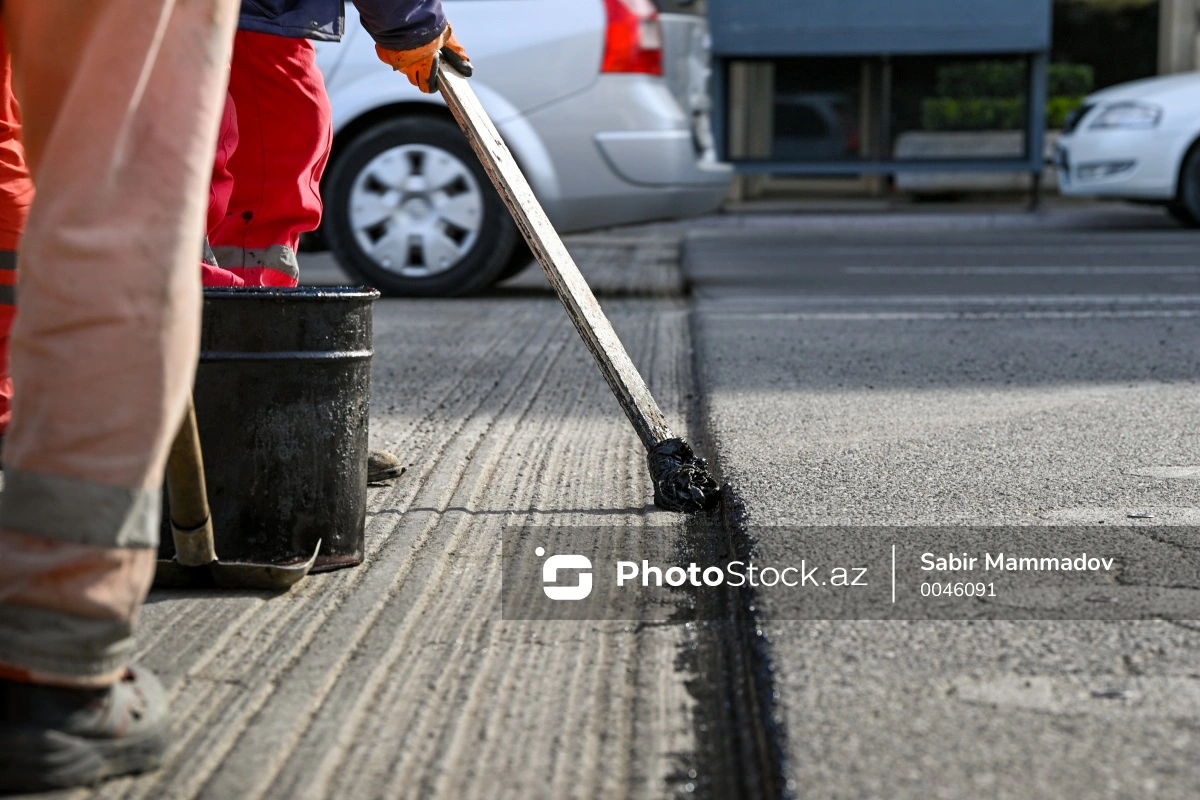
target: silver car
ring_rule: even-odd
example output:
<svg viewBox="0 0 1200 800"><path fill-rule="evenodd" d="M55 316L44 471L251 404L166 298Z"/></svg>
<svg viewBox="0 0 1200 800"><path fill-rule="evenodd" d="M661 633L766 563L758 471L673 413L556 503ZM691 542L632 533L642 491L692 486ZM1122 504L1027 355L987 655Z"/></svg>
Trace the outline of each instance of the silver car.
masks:
<svg viewBox="0 0 1200 800"><path fill-rule="evenodd" d="M560 233L711 212L720 205L732 176L728 166L715 161L708 110L707 31L702 16L657 13L649 0L445 0L446 13L476 66L472 84ZM377 59L371 40L348 7L347 36L343 44L318 43L318 58L332 103L335 140L323 187L325 211L320 234L345 270L390 295L451 296L478 291L519 272L530 263L530 255L502 203L439 96L423 95Z"/></svg>

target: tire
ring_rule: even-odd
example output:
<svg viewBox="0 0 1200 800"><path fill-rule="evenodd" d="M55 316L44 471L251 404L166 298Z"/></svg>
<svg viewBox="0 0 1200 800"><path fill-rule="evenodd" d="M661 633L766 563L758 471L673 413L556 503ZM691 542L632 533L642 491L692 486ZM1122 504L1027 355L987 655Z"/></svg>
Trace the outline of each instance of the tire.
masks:
<svg viewBox="0 0 1200 800"><path fill-rule="evenodd" d="M459 296L485 289L499 280L517 241L517 230L479 162L456 124L438 117L420 116L387 121L371 128L347 144L330 171L325 200L326 218L322 227L329 247L345 270L388 295L420 297Z"/></svg>
<svg viewBox="0 0 1200 800"><path fill-rule="evenodd" d="M1169 202L1165 207L1170 216L1183 225L1187 227L1200 227L1200 221L1187 210L1187 208L1177 201Z"/></svg>
<svg viewBox="0 0 1200 800"><path fill-rule="evenodd" d="M531 250L523 239L518 239L511 254L500 273L498 280L503 281L516 276L535 264L535 260Z"/></svg>
<svg viewBox="0 0 1200 800"><path fill-rule="evenodd" d="M325 240L324 232L321 227L316 230L301 234L298 248L300 252L324 252L328 251L328 246Z"/></svg>
<svg viewBox="0 0 1200 800"><path fill-rule="evenodd" d="M1176 200L1168 206L1168 212L1176 219L1187 226L1194 227L1200 226L1200 147L1194 146L1185 158L1180 172L1179 183Z"/></svg>

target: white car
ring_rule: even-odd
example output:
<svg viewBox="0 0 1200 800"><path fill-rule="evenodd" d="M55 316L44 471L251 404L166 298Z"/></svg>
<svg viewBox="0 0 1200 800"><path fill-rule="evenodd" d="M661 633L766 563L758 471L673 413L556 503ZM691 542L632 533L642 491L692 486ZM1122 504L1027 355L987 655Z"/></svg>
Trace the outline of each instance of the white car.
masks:
<svg viewBox="0 0 1200 800"><path fill-rule="evenodd" d="M1200 71L1141 80L1110 87L1087 97L1083 105L1069 116L1054 153L1062 195L1106 197L1162 204L1178 219L1190 225L1200 225Z"/></svg>
<svg viewBox="0 0 1200 800"><path fill-rule="evenodd" d="M658 15L650 0L445 0L446 13L475 65L472 85L560 233L705 213L720 206L731 178L731 168L716 161L709 127L707 33L705 18L693 15ZM345 270L388 294L417 296L457 295L481 290L529 265L529 251L439 95L423 95L377 58L372 41L348 7L347 35L341 44L317 43L317 57L332 103L335 141L323 185L325 208L320 234Z"/></svg>

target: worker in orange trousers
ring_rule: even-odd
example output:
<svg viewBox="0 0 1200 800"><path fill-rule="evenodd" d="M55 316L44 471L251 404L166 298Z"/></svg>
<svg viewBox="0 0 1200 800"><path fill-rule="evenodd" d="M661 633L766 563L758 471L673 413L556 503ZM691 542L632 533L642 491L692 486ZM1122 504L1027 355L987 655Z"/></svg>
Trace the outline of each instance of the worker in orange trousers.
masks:
<svg viewBox="0 0 1200 800"><path fill-rule="evenodd" d="M20 311L11 328L8 352L14 392L4 455L4 484L0 512L0 794L72 786L154 768L165 754L170 724L165 691L149 671L133 663L133 624L153 576L160 519L161 488L167 452L184 414L198 356L201 285L196 269L226 92L237 5L225 0L4 0L0 13L12 66L12 91L20 107L19 146L35 190L17 257ZM412 30L381 28L383 41L413 46L380 54L428 90L450 36L439 6L422 32L423 41L403 38ZM379 23L376 6L430 5L431 0L359 0L364 20ZM5 164L17 164L15 126L2 155Z"/></svg>

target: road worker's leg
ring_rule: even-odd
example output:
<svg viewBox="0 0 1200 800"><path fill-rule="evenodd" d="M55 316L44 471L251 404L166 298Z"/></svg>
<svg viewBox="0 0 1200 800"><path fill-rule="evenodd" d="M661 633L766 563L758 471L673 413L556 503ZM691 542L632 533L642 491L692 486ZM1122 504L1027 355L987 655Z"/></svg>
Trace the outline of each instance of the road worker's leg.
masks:
<svg viewBox="0 0 1200 800"><path fill-rule="evenodd" d="M8 370L8 338L15 315L16 251L33 195L33 188L25 163L23 149L18 138L20 127L18 106L12 93L8 54L2 30L0 30L0 436L6 432L11 414L12 382Z"/></svg>
<svg viewBox="0 0 1200 800"><path fill-rule="evenodd" d="M224 220L210 231L210 240L220 266L242 276L248 285L296 286L297 278L296 248L301 233L316 229L321 216L320 182L332 143L331 112L322 76L315 63L315 52L311 41L243 31L236 34L230 80L230 94L236 107L238 144L227 166L233 177L233 191Z"/></svg>
<svg viewBox="0 0 1200 800"><path fill-rule="evenodd" d="M21 107L24 150L37 191L19 254L21 310L10 339L10 365L17 392L4 452L5 486L0 502L0 675L10 681L102 686L129 676L122 669L132 650L132 623L153 575L163 464L191 387L198 348L200 293L197 265L237 2L228 0L4 0L2 14L13 66L13 86Z"/></svg>

